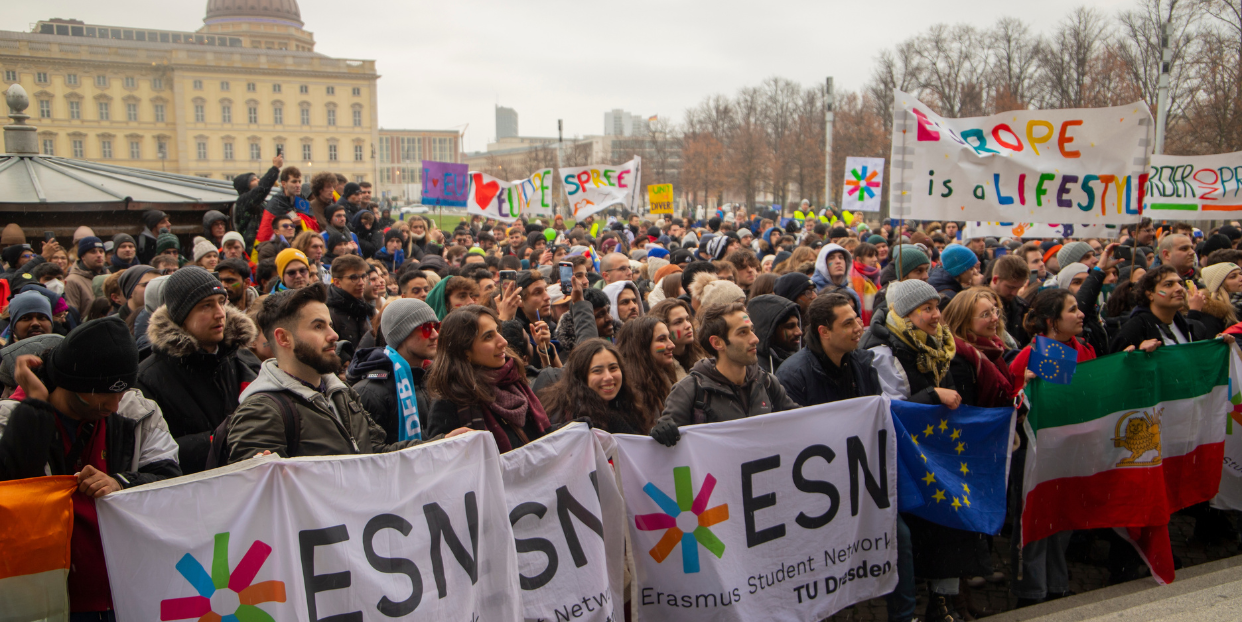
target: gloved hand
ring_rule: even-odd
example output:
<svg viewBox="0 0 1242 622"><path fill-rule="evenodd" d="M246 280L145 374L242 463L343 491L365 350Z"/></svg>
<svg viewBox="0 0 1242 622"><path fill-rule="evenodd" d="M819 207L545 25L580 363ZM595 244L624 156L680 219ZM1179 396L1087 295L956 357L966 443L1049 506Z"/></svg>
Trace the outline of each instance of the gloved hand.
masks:
<svg viewBox="0 0 1242 622"><path fill-rule="evenodd" d="M668 447L672 447L680 440L680 436L677 424L670 419L660 419L653 427L650 432L650 436L658 442Z"/></svg>
<svg viewBox="0 0 1242 622"><path fill-rule="evenodd" d="M586 416L574 418L573 422L584 423L589 429L594 427L591 418Z"/></svg>

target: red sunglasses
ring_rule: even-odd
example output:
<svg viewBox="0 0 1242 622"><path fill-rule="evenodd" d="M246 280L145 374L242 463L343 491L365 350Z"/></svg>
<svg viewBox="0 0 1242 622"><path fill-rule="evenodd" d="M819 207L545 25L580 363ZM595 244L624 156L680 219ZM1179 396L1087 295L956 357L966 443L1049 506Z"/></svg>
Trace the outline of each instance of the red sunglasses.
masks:
<svg viewBox="0 0 1242 622"><path fill-rule="evenodd" d="M441 323L437 321L431 321L423 324L419 327L424 339L428 339L432 336L432 332L437 333L440 331Z"/></svg>

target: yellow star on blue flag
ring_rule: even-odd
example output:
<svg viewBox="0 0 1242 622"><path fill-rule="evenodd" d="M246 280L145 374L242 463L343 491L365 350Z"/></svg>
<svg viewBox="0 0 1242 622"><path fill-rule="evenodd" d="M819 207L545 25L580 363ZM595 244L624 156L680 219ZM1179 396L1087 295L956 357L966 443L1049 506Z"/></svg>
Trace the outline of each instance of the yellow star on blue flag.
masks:
<svg viewBox="0 0 1242 622"><path fill-rule="evenodd" d="M948 527L986 534L998 534L1005 518L1010 438L1014 414L1013 408L982 409L963 405L953 410L938 406L892 401L891 408L898 441L898 486L899 510ZM924 431L916 443L907 430Z"/></svg>

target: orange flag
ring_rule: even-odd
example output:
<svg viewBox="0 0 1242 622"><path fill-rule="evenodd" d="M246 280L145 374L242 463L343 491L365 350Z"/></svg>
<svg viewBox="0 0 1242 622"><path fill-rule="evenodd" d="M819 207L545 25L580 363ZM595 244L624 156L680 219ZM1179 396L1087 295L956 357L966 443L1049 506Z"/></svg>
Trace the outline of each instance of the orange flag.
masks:
<svg viewBox="0 0 1242 622"><path fill-rule="evenodd" d="M70 565L70 541L73 528L73 512L71 496L78 486L74 476L53 476L0 482L0 545L0 603L0 622L45 619L68 619L67 575Z"/></svg>

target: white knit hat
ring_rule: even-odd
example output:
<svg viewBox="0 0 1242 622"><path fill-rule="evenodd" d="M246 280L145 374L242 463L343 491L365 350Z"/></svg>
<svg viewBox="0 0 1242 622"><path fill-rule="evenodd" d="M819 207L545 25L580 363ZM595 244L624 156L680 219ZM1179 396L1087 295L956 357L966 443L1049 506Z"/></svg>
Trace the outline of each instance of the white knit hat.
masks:
<svg viewBox="0 0 1242 622"><path fill-rule="evenodd" d="M1230 273L1235 270L1239 270L1239 266L1230 262L1222 262L1205 267L1201 270L1201 274L1208 293L1213 293L1223 286L1224 282Z"/></svg>
<svg viewBox="0 0 1242 622"><path fill-rule="evenodd" d="M219 253L218 249L213 244L203 237L198 236L194 238L193 253L193 261L196 262L209 253Z"/></svg>

